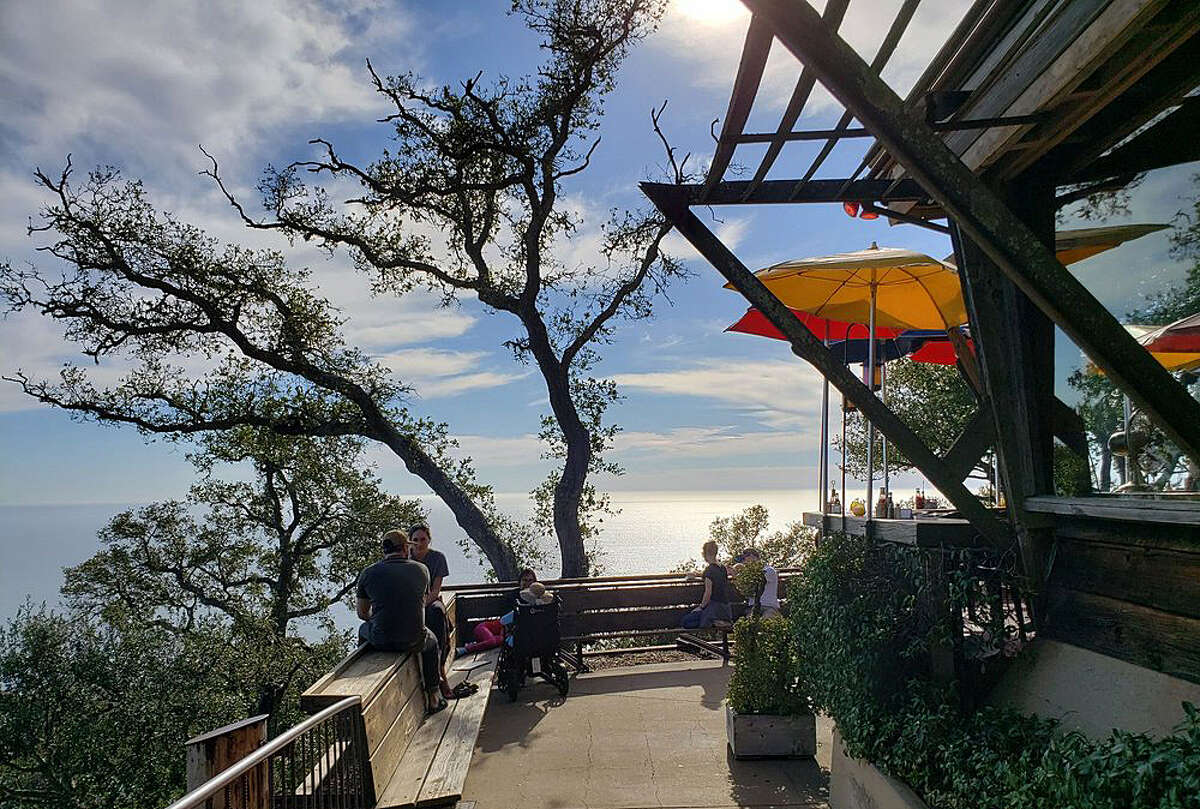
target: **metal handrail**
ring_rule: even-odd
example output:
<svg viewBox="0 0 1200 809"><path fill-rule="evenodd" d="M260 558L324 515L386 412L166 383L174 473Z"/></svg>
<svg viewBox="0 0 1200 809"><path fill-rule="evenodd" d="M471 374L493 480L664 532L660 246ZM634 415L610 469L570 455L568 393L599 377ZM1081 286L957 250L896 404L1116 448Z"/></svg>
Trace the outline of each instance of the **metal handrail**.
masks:
<svg viewBox="0 0 1200 809"><path fill-rule="evenodd" d="M361 703L361 697L356 695L345 698L324 709L284 732L236 763L169 805L166 809L194 809L239 778L265 762L275 753L284 749L302 735L325 720Z"/></svg>

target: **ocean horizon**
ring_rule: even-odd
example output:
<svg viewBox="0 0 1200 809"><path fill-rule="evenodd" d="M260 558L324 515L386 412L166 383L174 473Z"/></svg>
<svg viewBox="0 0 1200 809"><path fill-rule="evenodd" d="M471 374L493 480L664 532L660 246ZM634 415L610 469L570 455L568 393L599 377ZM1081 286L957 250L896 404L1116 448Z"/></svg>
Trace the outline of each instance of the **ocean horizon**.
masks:
<svg viewBox="0 0 1200 809"><path fill-rule="evenodd" d="M605 519L597 545L602 572L610 575L661 572L700 555L700 545L708 538L708 526L716 517L731 516L756 503L768 508L772 530L780 529L816 508L818 500L815 488L737 491L612 491L612 503L619 513ZM58 607L63 568L83 562L101 548L97 533L110 518L124 510L145 504L129 503L80 503L33 505L0 505L0 617L11 618L25 601ZM434 495L412 495L427 507L435 547L446 553L451 571L446 584L468 583L485 580L486 565L463 551L458 541L465 536L447 507ZM526 519L532 511L527 492L497 493L497 506L517 519ZM539 573L544 579L557 577L560 567L557 543L545 541L549 561Z"/></svg>

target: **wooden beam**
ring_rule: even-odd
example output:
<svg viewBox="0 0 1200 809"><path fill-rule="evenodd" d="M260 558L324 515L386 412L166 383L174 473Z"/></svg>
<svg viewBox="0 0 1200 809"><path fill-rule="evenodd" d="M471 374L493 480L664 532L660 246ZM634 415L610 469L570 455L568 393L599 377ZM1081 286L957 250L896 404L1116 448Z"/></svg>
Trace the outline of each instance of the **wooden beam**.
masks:
<svg viewBox="0 0 1200 809"><path fill-rule="evenodd" d="M1078 413L1056 397L1053 406L1052 419L1054 436L1075 453L1085 459L1089 459L1089 449L1086 434L1086 428L1082 418Z"/></svg>
<svg viewBox="0 0 1200 809"><path fill-rule="evenodd" d="M1059 586L1051 586L1049 597L1049 607L1043 635L1057 639L1200 684L1200 620L1175 613L1142 606L1131 602L1083 592Z"/></svg>
<svg viewBox="0 0 1200 809"><path fill-rule="evenodd" d="M711 191L721 180L732 159L736 145L736 136L741 133L749 116L769 53L773 37L770 27L760 18L752 17L747 33L739 66L729 104L716 149L704 186L705 191Z"/></svg>
<svg viewBox="0 0 1200 809"><path fill-rule="evenodd" d="M743 181L723 181L707 192L704 185L690 184L643 184L660 197L674 199L688 205L700 204L715 205L813 203L838 203L847 201L870 202L919 201L929 197L918 184L910 180L895 181L867 179L850 182L840 179L809 180L797 195L793 195L796 180L767 180L751 190L751 183Z"/></svg>
<svg viewBox="0 0 1200 809"><path fill-rule="evenodd" d="M1050 538L1048 531L1035 525L1021 506L1026 496L1053 493L1052 462L1052 433L1042 413L1053 393L1052 364L1049 381L1045 380L1045 364L1036 358L1031 343L1042 340L1041 354L1052 356L1044 347L1053 345L1053 330L1048 321L971 241L955 237L955 247L985 394L990 400L989 414L996 439L997 459L1011 521L1016 529L1028 591L1040 593L1044 570L1044 561ZM1044 333L1051 333L1048 343Z"/></svg>
<svg viewBox="0 0 1200 809"><path fill-rule="evenodd" d="M805 512L802 516L804 525L829 532L843 532L855 536L865 536L882 542L919 547L967 548L980 546L979 535L970 522L964 519L945 517L928 517L909 519L875 519L869 520L848 515L844 518L840 515L824 515L813 512Z"/></svg>
<svg viewBox="0 0 1200 809"><path fill-rule="evenodd" d="M961 480L967 477L983 455L995 443L995 435L992 420L991 404L985 400L974 413L953 445L942 458L947 467Z"/></svg>
<svg viewBox="0 0 1200 809"><path fill-rule="evenodd" d="M1126 496L1059 497L1054 496L1040 496L1026 499L1025 509L1040 514L1079 518L1078 517L1137 523L1157 523L1172 525L1200 527L1200 501L1174 501L1163 499Z"/></svg>
<svg viewBox="0 0 1200 809"><path fill-rule="evenodd" d="M1200 81L1200 37L1193 37L1154 67L1120 97L1094 115L1068 138L1040 159L1038 171L1056 176L1060 185L1072 182L1071 178L1111 148L1132 134L1139 128L1192 91Z"/></svg>
<svg viewBox="0 0 1200 809"><path fill-rule="evenodd" d="M1086 182L1120 175L1133 174L1200 159L1200 98L1189 98L1176 110L1161 121L1109 154L1098 159L1076 175L1075 180Z"/></svg>
<svg viewBox="0 0 1200 809"><path fill-rule="evenodd" d="M1149 355L1088 290L1056 260L1053 253L1008 206L949 150L920 116L906 109L900 98L874 74L853 49L823 26L816 11L803 0L742 0L753 12L769 21L776 35L865 126L872 129L885 147L930 194L1007 277L1046 314L1051 317L1106 375L1147 413L1181 449L1200 463L1200 405L1173 377Z"/></svg>
<svg viewBox="0 0 1200 809"><path fill-rule="evenodd" d="M798 81L768 149L749 184L748 193L752 193L763 180L778 156L785 142L782 136L790 136L794 125L800 116L815 84L815 76L806 68L802 68ZM850 0L828 0L821 19L833 30L839 30Z"/></svg>
<svg viewBox="0 0 1200 809"><path fill-rule="evenodd" d="M878 76L893 54L903 34L907 28L919 4L919 0L905 0L892 22L870 66L871 71ZM801 179L800 184L807 182L812 178L836 145L838 137L828 139ZM854 117L848 108L835 125L835 130L840 131L846 129Z"/></svg>
<svg viewBox="0 0 1200 809"><path fill-rule="evenodd" d="M961 512L988 541L998 546L1007 547L1012 537L1001 524L907 425L861 382L792 313L679 199L660 192L661 186L642 184L643 191L684 237L790 341L794 353L809 362L855 405Z"/></svg>
<svg viewBox="0 0 1200 809"><path fill-rule="evenodd" d="M1200 5L1193 0L1158 1L1150 3L1133 20L1116 13L1118 4L1113 4L1097 22L1098 26L1108 17L1115 33L1122 24L1125 29L1116 34L1102 57L1078 70L1082 80L1076 88L1086 88L1090 93L1084 98L1069 99L1066 91L1054 98L1044 99L1042 105L1053 109L1052 115L1028 134L1040 142L1040 150L1025 150L999 160L989 171L992 175L998 171L1010 177L1025 171L1051 147L1063 141L1097 111L1112 103L1170 54L1195 36L1200 29Z"/></svg>

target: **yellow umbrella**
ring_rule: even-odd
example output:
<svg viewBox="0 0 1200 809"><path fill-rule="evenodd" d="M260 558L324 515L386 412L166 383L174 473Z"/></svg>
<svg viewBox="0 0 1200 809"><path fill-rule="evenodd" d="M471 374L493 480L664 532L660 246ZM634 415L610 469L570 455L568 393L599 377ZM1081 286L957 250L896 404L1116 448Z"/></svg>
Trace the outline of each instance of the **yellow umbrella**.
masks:
<svg viewBox="0 0 1200 809"><path fill-rule="evenodd" d="M874 326L903 329L945 329L964 324L967 319L959 278L951 265L923 254L900 248L881 248L874 244L866 250L820 257L786 261L758 271L757 276L786 306L831 320L869 323L874 309Z"/></svg>
<svg viewBox="0 0 1200 809"><path fill-rule="evenodd" d="M1108 226L1056 232L1056 256L1062 264L1069 265L1113 248L1125 242L1168 228L1168 224L1135 224L1131 225Z"/></svg>
<svg viewBox="0 0 1200 809"><path fill-rule="evenodd" d="M1167 370L1172 372L1181 371L1187 371L1200 369L1200 352L1181 350L1177 347L1172 350L1157 350L1154 346L1155 340L1169 327L1164 327L1135 324L1124 324L1125 329L1141 343L1158 362ZM1089 362L1089 369L1098 374L1104 374L1101 370Z"/></svg>

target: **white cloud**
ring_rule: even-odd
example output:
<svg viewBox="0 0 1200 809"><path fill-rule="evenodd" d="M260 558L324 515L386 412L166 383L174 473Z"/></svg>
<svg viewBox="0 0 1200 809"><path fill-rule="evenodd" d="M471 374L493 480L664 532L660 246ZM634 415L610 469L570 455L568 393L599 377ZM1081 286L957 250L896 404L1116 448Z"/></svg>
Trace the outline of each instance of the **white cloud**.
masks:
<svg viewBox="0 0 1200 809"><path fill-rule="evenodd" d="M366 79L364 37L407 36L407 21L400 9L371 2L343 2L332 8L313 1L262 0L254 3L220 0L205 3L116 1L97 4L52 0L47 2L6 4L0 36L0 80L9 99L2 135L5 151L60 156L80 150L99 160L113 155L140 166L153 166L170 173L192 171L200 159L194 145L201 142L221 153L246 154L271 128L371 114L381 106Z"/></svg>
<svg viewBox="0 0 1200 809"><path fill-rule="evenodd" d="M487 352L477 351L473 352L426 348L400 350L376 356L375 359L395 372L399 379L412 386L419 395L427 399L451 396L468 391L501 386L521 378L526 375L490 370L476 370L482 361L489 356Z"/></svg>
<svg viewBox="0 0 1200 809"><path fill-rule="evenodd" d="M630 431L618 433L613 451L619 455L648 455L659 458L725 458L793 450L802 442L806 446L811 443L810 437L791 431L773 431L747 432L719 426L690 426L675 428L665 432Z"/></svg>
<svg viewBox="0 0 1200 809"><path fill-rule="evenodd" d="M763 361L709 360L687 367L666 371L615 374L613 378L618 386L663 395L687 396L708 399L749 413L766 425L776 428L810 427L819 420L818 408L821 396L821 379L818 373L808 365L797 361Z"/></svg>

